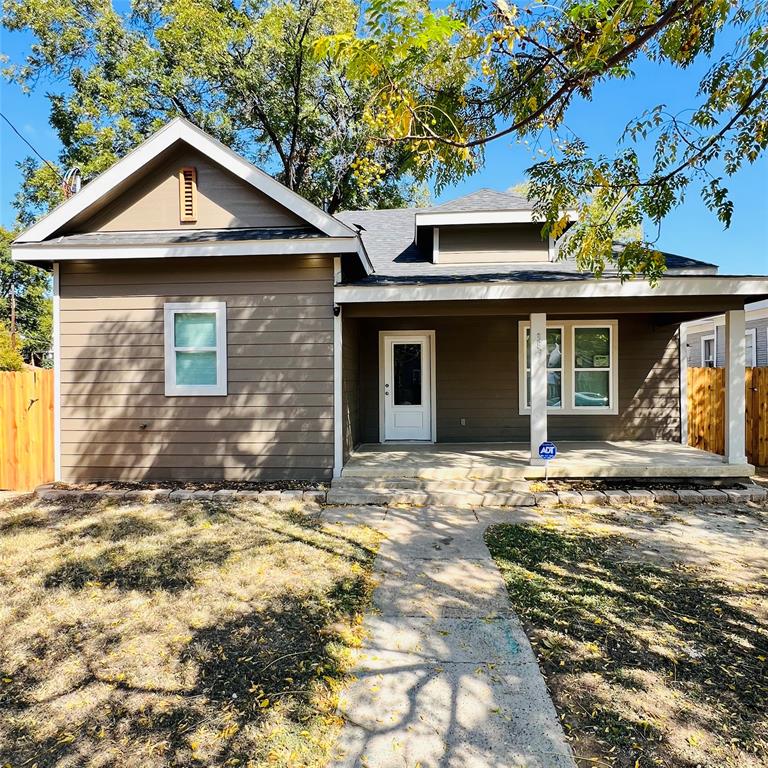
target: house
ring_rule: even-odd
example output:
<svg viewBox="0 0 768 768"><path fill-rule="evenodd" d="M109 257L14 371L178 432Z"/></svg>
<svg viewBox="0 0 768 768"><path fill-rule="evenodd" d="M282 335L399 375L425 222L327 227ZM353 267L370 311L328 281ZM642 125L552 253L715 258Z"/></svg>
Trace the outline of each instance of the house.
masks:
<svg viewBox="0 0 768 768"><path fill-rule="evenodd" d="M725 346L724 327L725 319L722 314L702 320L685 324L688 367L725 367ZM768 367L768 301L760 301L745 306L745 340L746 348L745 357L747 367Z"/></svg>
<svg viewBox="0 0 768 768"><path fill-rule="evenodd" d="M541 239L541 226L526 199L485 189L434 208L345 212L331 217L189 123L177 118L18 237L12 248L13 258L51 268L54 279L56 472L61 481L171 479L245 481L418 474L428 463L435 478L443 469L475 476L536 477L544 471L537 447L549 438L561 448L551 472L566 476L747 476L752 470L744 455L745 303L768 298L768 278L721 276L712 265L668 254L668 270L658 286L609 274L598 280L557 257L558 243ZM725 459L683 445L685 383L680 324L712 315L723 313L728 414Z"/></svg>

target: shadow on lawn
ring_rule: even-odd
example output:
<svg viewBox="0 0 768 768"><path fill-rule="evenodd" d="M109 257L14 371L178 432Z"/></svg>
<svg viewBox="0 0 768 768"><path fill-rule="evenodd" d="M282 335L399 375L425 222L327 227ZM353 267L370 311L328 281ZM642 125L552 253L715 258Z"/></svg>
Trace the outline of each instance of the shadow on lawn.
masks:
<svg viewBox="0 0 768 768"><path fill-rule="evenodd" d="M48 590L57 589L56 601L71 600L75 621L45 625L44 630L26 638L27 663L12 665L0 639L0 701L6 723L0 722L0 765L33 765L48 768L65 764L120 768L200 765L295 764L278 756L311 752L334 732L328 722L334 717L333 691L346 672L349 623L370 597L369 573L376 548L365 539L355 540L353 531L327 526L291 511L283 515L242 505L182 504L149 528L136 512L107 504L103 509L51 506L41 511L55 520L60 563L40 579L39 600L49 599ZM134 599L129 590L138 590L151 612L154 595L173 594L184 637L166 636L156 648L177 672L158 679L141 674L142 655L136 656L129 675L116 674L109 658L125 658L126 643L143 645L148 630L127 634L120 626L120 606ZM116 603L108 621L76 612L93 585L120 590L103 595ZM254 587L235 612L225 609L248 576L251 556L261 569ZM207 601L211 612L203 627L186 625L185 605L192 609L200 598ZM269 583L269 569L297 568L292 559L312 564L303 581L288 574ZM40 693L74 663L82 668L67 685L55 683L51 694ZM214 587L202 587L198 579L202 573L215 575ZM165 616L157 615L154 627L149 633L164 631ZM194 542L201 526L215 541ZM210 526L211 522L227 527L228 535ZM91 522L94 512L105 517ZM231 577L226 563L234 563Z"/></svg>
<svg viewBox="0 0 768 768"><path fill-rule="evenodd" d="M703 578L695 569L678 564L667 567L621 556L630 542L620 537L546 529L535 526L498 525L487 530L486 542L504 577L513 606L525 622L558 709L575 740L575 753L586 758L582 765L593 765L595 754L608 766L663 765L672 768L691 768L695 766L760 765L768 758L768 679L766 673L768 634L758 606L768 595L765 585L753 584L748 594L732 585Z"/></svg>

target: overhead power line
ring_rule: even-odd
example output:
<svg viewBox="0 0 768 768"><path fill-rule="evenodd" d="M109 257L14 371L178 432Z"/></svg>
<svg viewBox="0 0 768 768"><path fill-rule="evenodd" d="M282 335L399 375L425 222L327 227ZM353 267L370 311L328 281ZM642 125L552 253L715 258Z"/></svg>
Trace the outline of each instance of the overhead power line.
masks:
<svg viewBox="0 0 768 768"><path fill-rule="evenodd" d="M22 134L13 124L5 114L0 111L0 115L3 119L17 135L57 176L62 181L62 177L60 173Z"/></svg>

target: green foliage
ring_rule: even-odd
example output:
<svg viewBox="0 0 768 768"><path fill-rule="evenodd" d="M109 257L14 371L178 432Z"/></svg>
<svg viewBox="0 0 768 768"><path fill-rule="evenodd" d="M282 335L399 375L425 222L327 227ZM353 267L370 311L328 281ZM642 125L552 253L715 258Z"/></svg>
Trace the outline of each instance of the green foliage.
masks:
<svg viewBox="0 0 768 768"><path fill-rule="evenodd" d="M0 371L18 371L23 369L24 365L24 361L13 338L7 326L4 321L0 321Z"/></svg>
<svg viewBox="0 0 768 768"><path fill-rule="evenodd" d="M27 362L44 366L48 364L43 355L51 349L52 341L52 304L50 278L47 272L27 264L12 261L10 254L10 244L14 236L8 231L0 227L0 320L9 331L15 314L15 327L18 350ZM13 309L15 297L15 313Z"/></svg>
<svg viewBox="0 0 768 768"><path fill-rule="evenodd" d="M328 56L315 55L315 42L327 35L353 35L359 23L358 6L351 0L168 0L137 0L124 12L107 0L10 0L3 5L2 23L6 29L23 30L34 36L34 45L22 63L12 63L3 71L8 79L30 89L41 75L62 81L62 92L50 94L52 123L63 145L57 168L79 167L87 182L171 118L180 114L276 175L281 182L332 212L343 208L393 206L410 202L416 184L409 174L412 153L405 147L370 143L371 126L362 118L375 86L362 80L351 81L344 66ZM25 180L16 201L20 222L27 224L61 200L60 182L53 170L28 158L21 165ZM358 177L355 172L373 161L381 173Z"/></svg>
<svg viewBox="0 0 768 768"><path fill-rule="evenodd" d="M537 146L538 160L530 169L531 195L546 218L545 234L562 235L566 226L565 211L577 211L580 219L570 229L560 254L599 274L611 268L624 277L640 274L655 282L663 271L662 259L639 229L645 219L655 234L664 218L683 201L690 186L698 187L705 203L727 228L734 210L723 179L764 154L768 141L768 10L765 0L571 0L556 5L529 0L514 5L505 0L471 0L467 5L433 8L422 0L372 0L364 29L360 35L336 35L320 42L321 50L346 63L351 75L379 85L369 106L369 121L382 145L406 145L414 154L414 166L421 175L434 174L439 188L474 170L483 160L484 145L506 135ZM596 86L605 80L630 78L642 58L673 68L685 68L701 58L711 64L685 117L657 105L629 123L613 157L592 157L586 144L568 132L564 117L573 100L590 100ZM735 39L721 59L710 62L717 40ZM633 233L633 241L622 252L612 248L617 233Z"/></svg>

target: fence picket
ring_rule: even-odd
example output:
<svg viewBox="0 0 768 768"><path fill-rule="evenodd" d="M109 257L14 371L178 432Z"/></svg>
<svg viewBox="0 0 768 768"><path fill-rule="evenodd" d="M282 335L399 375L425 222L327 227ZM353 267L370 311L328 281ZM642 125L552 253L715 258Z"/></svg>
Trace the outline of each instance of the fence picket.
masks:
<svg viewBox="0 0 768 768"><path fill-rule="evenodd" d="M0 490L30 490L39 484L53 480L54 453L53 438L53 371L49 369L27 369L17 372L0 372Z"/></svg>
<svg viewBox="0 0 768 768"><path fill-rule="evenodd" d="M688 368L688 441L691 446L722 455L725 451L725 368ZM750 463L760 466L768 466L768 368L747 368L745 372L745 441L747 456Z"/></svg>

